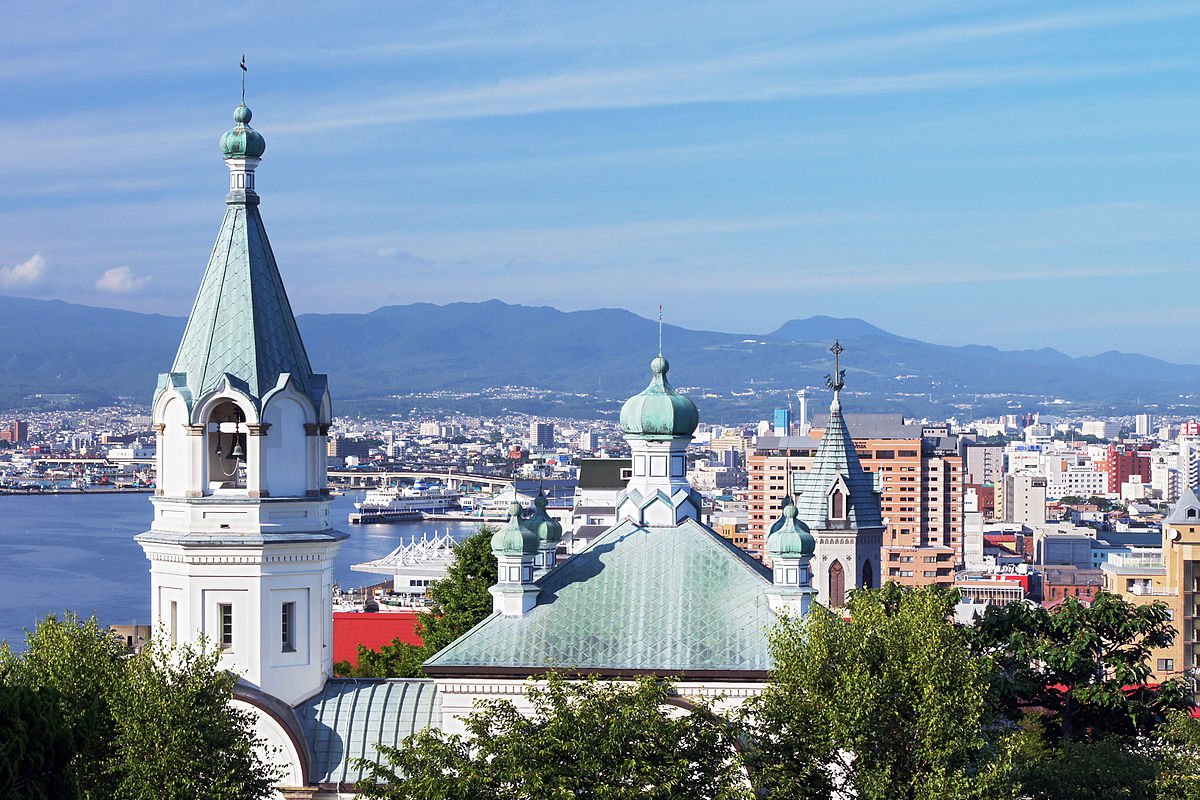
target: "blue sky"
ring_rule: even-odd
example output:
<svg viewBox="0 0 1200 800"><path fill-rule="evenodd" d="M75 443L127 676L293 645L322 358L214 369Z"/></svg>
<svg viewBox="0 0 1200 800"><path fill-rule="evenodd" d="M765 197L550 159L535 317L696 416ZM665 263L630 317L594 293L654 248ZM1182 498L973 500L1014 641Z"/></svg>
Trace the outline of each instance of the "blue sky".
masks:
<svg viewBox="0 0 1200 800"><path fill-rule="evenodd" d="M210 3L165 13L143 3L23 4L6 11L0 34L0 100L0 293L176 314L187 313L222 214L227 172L216 145L238 100L241 50L249 61L248 103L269 146L258 179L263 215L297 311L366 311L385 304L489 299L573 309L618 305L650 317L663 302L669 321L691 327L757 333L814 313L859 317L900 334L942 343L1057 348L1076 355L1118 349L1194 363L1200 293L1200 3L655 3L651 2L317 3Z"/></svg>

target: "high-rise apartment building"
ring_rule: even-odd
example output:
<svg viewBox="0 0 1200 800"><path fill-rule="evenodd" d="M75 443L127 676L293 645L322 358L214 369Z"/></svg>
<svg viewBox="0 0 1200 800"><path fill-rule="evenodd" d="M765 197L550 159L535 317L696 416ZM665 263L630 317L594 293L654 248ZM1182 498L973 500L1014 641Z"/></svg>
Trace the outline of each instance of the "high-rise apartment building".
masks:
<svg viewBox="0 0 1200 800"><path fill-rule="evenodd" d="M0 430L0 441L5 441L13 443L25 442L28 438L28 423L14 418L11 424Z"/></svg>
<svg viewBox="0 0 1200 800"><path fill-rule="evenodd" d="M957 437L949 436L947 428L906 424L900 415L846 414L846 422L863 470L873 475L880 497L882 514L887 525L882 540L881 578L908 585L953 584L955 566L962 560L964 466ZM763 557L765 534L784 495L791 494L812 465L814 452L827 424L824 415L815 416L811 436L781 437L761 436L748 459L749 485L749 519L746 548L757 557Z"/></svg>
<svg viewBox="0 0 1200 800"><path fill-rule="evenodd" d="M1108 446L1106 469L1108 477L1108 493L1117 495L1121 490L1121 485L1129 481L1132 476L1138 476L1143 483L1149 484L1151 480L1151 460L1147 451L1123 445L1113 445Z"/></svg>
<svg viewBox="0 0 1200 800"><path fill-rule="evenodd" d="M554 424L551 422L544 422L535 420L530 422L529 435L529 440L531 448L551 448L554 444Z"/></svg>
<svg viewBox="0 0 1200 800"><path fill-rule="evenodd" d="M1003 497L1003 517L1004 521L1031 527L1044 524L1046 519L1047 480L1044 476L1028 472L1019 472L1005 475Z"/></svg>

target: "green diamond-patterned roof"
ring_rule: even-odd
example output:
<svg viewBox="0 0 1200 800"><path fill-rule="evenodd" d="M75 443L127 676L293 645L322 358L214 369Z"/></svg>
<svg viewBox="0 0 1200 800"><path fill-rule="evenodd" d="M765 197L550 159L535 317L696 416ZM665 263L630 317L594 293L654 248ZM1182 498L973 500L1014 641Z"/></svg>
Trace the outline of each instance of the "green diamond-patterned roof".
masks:
<svg viewBox="0 0 1200 800"><path fill-rule="evenodd" d="M626 521L604 533L586 550L572 557L538 581L541 590L535 607L521 617L493 614L425 663L432 671L439 667L572 668L592 670L639 670L664 674L684 674L697 671L760 672L772 668L767 633L775 618L766 598L772 584L768 570L704 525L689 519L674 528L643 528Z"/></svg>
<svg viewBox="0 0 1200 800"><path fill-rule="evenodd" d="M319 403L324 382L315 379L256 204L229 203L172 369L173 373L186 373L187 386L196 399L221 386L226 372L245 383L248 393L257 401L275 386L281 373L290 373L299 389Z"/></svg>
<svg viewBox="0 0 1200 800"><path fill-rule="evenodd" d="M815 530L826 528L828 494L839 474L845 481L849 490L849 497L847 518L851 529L883 527L880 499L876 492L873 476L863 470L851 436L842 414L839 400L834 399L824 435L818 447L810 470L797 473L794 480L796 492L795 499L799 519Z"/></svg>

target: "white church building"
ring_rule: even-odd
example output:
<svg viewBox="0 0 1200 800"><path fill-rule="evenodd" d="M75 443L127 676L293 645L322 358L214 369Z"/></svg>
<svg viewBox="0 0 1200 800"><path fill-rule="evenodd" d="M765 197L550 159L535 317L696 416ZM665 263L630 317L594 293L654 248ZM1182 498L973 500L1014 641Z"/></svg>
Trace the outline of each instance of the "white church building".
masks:
<svg viewBox="0 0 1200 800"><path fill-rule="evenodd" d="M651 361L649 386L624 404L620 421L632 452L632 476L617 502L617 522L582 551L555 565L553 553L562 532L539 505L529 518L518 505L491 541L499 566L493 614L425 663L428 679L369 680L332 678L332 564L345 534L333 528L326 478L326 440L332 412L326 376L312 372L258 209L255 175L266 146L244 104L220 144L231 175L225 215L173 366L160 377L153 404L159 474L151 529L137 537L151 564L152 611L158 634L177 642L205 639L220 648L223 665L240 676L236 701L256 714L257 728L285 769L279 791L288 798L349 798L362 774L352 761L375 758L378 744L394 745L427 726L461 732L461 719L478 699L504 697L520 704L527 681L549 671L621 679L648 674L674 678L681 700L718 698L732 705L760 691L772 668L767 633L780 614L805 615L815 597L813 563L824 564L819 583L828 597L831 564L842 563L852 589L878 567L879 500L855 467L836 388L830 424L797 504L787 501L767 540L770 569L700 522L700 497L686 480L686 451L700 419L694 403L670 387L667 360L660 354Z"/></svg>

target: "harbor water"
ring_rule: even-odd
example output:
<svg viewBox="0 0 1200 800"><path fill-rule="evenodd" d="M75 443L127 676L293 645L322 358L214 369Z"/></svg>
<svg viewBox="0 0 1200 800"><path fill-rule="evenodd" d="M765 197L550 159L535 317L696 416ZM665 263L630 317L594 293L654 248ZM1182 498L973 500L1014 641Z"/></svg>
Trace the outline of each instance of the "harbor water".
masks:
<svg viewBox="0 0 1200 800"><path fill-rule="evenodd" d="M105 624L149 624L150 618L149 563L133 537L148 528L153 514L148 494L98 494L0 495L0 638L18 650L23 648L23 630L50 613L73 611L83 616L94 614ZM396 547L428 533L448 531L457 539L477 531L479 523L414 521L350 526L346 521L361 493L335 497L331 512L335 526L350 534L335 560L334 579L344 588L368 585L384 580L384 576L350 570L352 565L384 556Z"/></svg>

